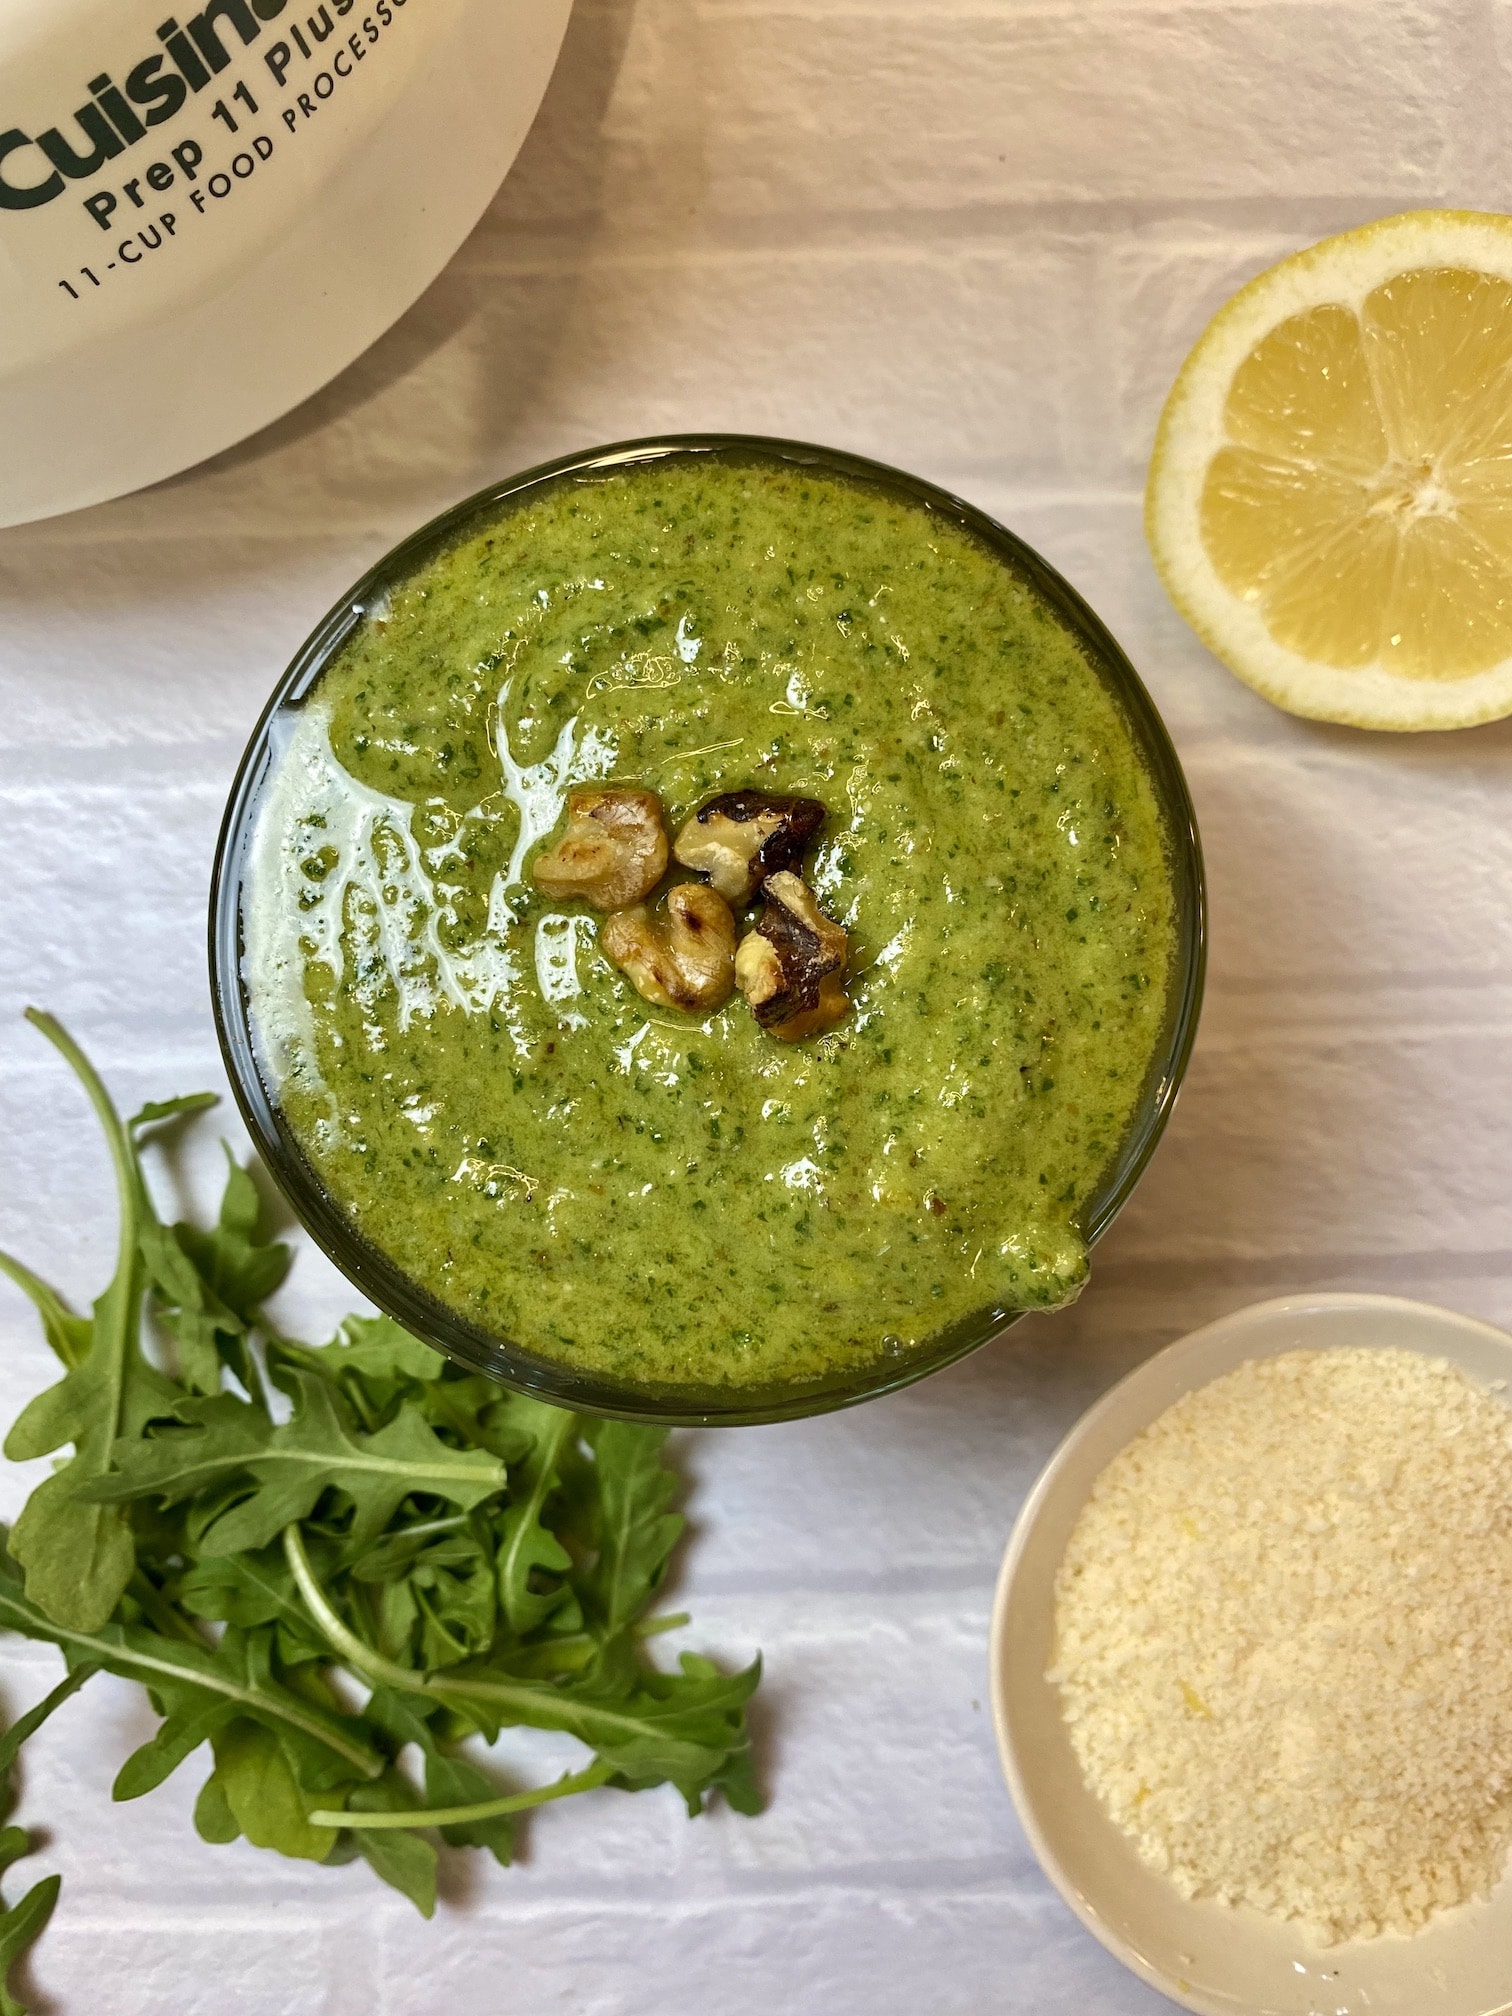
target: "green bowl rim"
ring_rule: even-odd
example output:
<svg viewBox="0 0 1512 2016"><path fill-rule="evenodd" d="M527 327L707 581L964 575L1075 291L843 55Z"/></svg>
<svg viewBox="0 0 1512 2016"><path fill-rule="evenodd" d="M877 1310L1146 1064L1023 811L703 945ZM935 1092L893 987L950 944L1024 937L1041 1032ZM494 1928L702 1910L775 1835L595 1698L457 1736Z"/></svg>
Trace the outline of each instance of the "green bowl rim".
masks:
<svg viewBox="0 0 1512 2016"><path fill-rule="evenodd" d="M302 704L370 605L477 522L544 485L688 455L772 461L820 470L903 497L966 530L1033 585L1073 632L1121 708L1145 758L1167 823L1178 932L1167 1038L1152 1064L1133 1124L1089 1204L1082 1228L1090 1246L1102 1236L1136 1185L1167 1123L1187 1068L1198 1022L1206 968L1206 896L1201 846L1186 780L1167 729L1131 662L1089 605L1039 554L983 511L922 478L846 451L752 434L656 435L564 456L486 487L443 512L392 548L336 603L293 658L263 710L236 771L216 848L210 898L209 939L211 994L218 1040L238 1107L259 1154L298 1220L340 1271L379 1308L452 1359L507 1386L574 1411L672 1425L741 1425L807 1417L895 1391L978 1350L1024 1313L993 1307L961 1321L904 1358L882 1360L830 1382L759 1389L637 1388L581 1372L491 1336L432 1297L354 1229L305 1159L260 1073L242 974L241 898L245 860L261 790L272 765L271 727L278 714Z"/></svg>

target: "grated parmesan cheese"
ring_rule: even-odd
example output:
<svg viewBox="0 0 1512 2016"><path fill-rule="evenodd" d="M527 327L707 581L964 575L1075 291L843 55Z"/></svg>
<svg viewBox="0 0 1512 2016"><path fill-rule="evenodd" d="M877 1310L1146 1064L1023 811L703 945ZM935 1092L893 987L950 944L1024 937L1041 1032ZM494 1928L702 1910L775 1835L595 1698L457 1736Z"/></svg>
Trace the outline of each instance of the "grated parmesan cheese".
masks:
<svg viewBox="0 0 1512 2016"><path fill-rule="evenodd" d="M1145 1858L1190 1898L1206 1897L1305 1922L1325 1941L1418 1930L1435 1911L1487 1894L1501 1872L1512 1831L1512 1412L1447 1362L1399 1350L1339 1349L1254 1360L1177 1402L1108 1464L1079 1516L1058 1575L1053 1666L1072 1743L1091 1790Z"/></svg>

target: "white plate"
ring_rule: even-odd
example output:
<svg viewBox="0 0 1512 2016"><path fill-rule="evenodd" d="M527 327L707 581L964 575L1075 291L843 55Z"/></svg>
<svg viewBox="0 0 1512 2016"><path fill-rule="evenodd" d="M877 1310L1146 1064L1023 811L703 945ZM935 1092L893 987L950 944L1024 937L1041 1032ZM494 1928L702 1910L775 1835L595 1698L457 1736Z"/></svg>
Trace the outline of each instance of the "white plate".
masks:
<svg viewBox="0 0 1512 2016"><path fill-rule="evenodd" d="M1057 1451L1023 1506L1003 1560L991 1629L991 1691L1000 1755L1021 1822L1045 1871L1090 1931L1135 1974L1200 2016L1501 2016L1512 2010L1512 1883L1504 1878L1488 1901L1451 1911L1414 1938L1388 1937L1321 1948L1300 1931L1249 1910L1187 1900L1143 1862L1086 1789L1062 1719L1059 1693L1044 1677L1052 1649L1054 1581L1073 1526L1097 1476L1120 1449L1182 1396L1250 1360L1298 1348L1397 1347L1448 1359L1483 1384L1512 1379L1512 1337L1482 1322L1433 1306L1377 1295L1320 1295L1269 1301L1238 1312L1182 1339L1141 1366L1088 1412Z"/></svg>
<svg viewBox="0 0 1512 2016"><path fill-rule="evenodd" d="M317 391L390 327L439 273L490 202L535 116L565 33L571 0L335 0L313 9L284 0L226 0L219 11L178 9L187 30L175 35L166 0L0 0L0 76L6 88L0 147L0 527L98 502L170 475L248 436ZM95 91L115 92L110 156L86 149L79 119L104 120ZM178 98L147 128L120 93L143 111L166 80ZM219 60L214 74L183 38L192 28ZM46 151L47 144L71 149L70 181Z"/></svg>

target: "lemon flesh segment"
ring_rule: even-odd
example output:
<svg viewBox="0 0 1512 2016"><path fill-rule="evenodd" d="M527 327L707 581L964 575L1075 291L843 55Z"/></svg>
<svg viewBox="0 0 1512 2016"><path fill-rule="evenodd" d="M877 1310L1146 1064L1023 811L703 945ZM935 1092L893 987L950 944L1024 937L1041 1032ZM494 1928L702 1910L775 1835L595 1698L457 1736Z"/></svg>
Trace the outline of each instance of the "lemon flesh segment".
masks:
<svg viewBox="0 0 1512 2016"><path fill-rule="evenodd" d="M1340 471L1261 455L1254 449L1224 448L1214 458L1203 487L1200 534L1220 580L1242 601L1257 604L1267 628L1276 641L1307 659L1336 667L1353 668L1377 662L1382 642L1381 616L1396 564L1396 540L1391 528L1366 516L1358 480Z"/></svg>
<svg viewBox="0 0 1512 2016"><path fill-rule="evenodd" d="M1368 479L1387 461L1390 451L1356 313L1341 304L1328 303L1288 317L1271 330L1241 362L1231 382L1224 409L1225 432L1231 442L1312 467Z"/></svg>

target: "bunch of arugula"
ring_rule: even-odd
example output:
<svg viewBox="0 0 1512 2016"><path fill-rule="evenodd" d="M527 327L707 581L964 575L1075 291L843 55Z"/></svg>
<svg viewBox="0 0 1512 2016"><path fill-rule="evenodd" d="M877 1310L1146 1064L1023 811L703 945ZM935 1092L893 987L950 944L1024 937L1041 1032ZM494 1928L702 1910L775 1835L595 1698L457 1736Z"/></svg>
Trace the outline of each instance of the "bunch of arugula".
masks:
<svg viewBox="0 0 1512 2016"><path fill-rule="evenodd" d="M103 1128L115 1167L120 1222L116 1273L85 1319L14 1258L0 1264L33 1302L65 1376L22 1410L3 1447L17 1461L74 1449L34 1491L0 1551L0 1625L61 1648L69 1676L0 1743L0 1772L44 1716L100 1669L142 1682L162 1720L154 1737L122 1764L114 1798L140 1797L208 1742L214 1762L194 1809L199 1834L328 1864L361 1856L429 1916L435 1906L438 1837L510 1861L515 1814L581 1790L673 1784L695 1814L715 1787L742 1813L758 1810L745 1714L760 1662L733 1676L688 1653L675 1674L648 1662L641 1641L687 1618L646 1619L683 1526L657 1428L580 1418L465 1373L387 1319L351 1319L320 1349L278 1335L260 1312L288 1269L288 1249L259 1237L259 1197L250 1176L232 1158L218 1224L208 1231L159 1219L140 1166L143 1138L215 1103L209 1094L149 1105L124 1124L88 1060L52 1017L28 1013L81 1080ZM571 1734L593 1754L583 1768L545 1787L504 1792L457 1745L519 1724ZM45 1923L57 1891L51 1878L0 1920L0 1967ZM21 1829L0 1830L0 1868L27 1848ZM423 1793L399 1765L408 1745L421 1760ZM144 1347L144 1333L167 1342L157 1364Z"/></svg>

